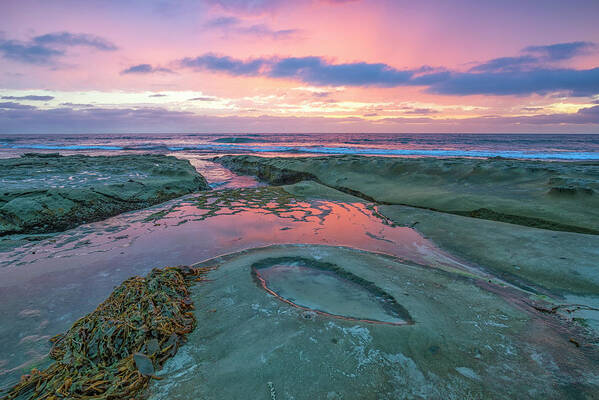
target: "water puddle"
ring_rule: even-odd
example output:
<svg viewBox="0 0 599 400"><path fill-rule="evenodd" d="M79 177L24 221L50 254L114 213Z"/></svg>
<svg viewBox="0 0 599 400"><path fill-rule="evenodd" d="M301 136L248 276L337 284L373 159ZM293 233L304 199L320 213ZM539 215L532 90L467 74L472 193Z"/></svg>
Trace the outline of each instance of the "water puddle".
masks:
<svg viewBox="0 0 599 400"><path fill-rule="evenodd" d="M303 258L280 258L278 259L267 259L252 265L252 273L259 285L269 293L286 303L304 310L335 318L371 323L378 323L394 325L404 325L413 323L409 313L390 295L375 285L345 270L334 264L320 262Z"/></svg>
<svg viewBox="0 0 599 400"><path fill-rule="evenodd" d="M298 243L343 246L389 254L424 265L445 268L463 268L463 264L437 248L411 228L390 226L365 204L324 201L298 201L279 188L259 187L205 192L183 197L152 208L122 214L106 220L81 226L59 234L27 238L17 246L0 253L0 313L3 322L0 326L0 388L14 383L49 352L48 338L64 331L79 318L95 309L112 291L115 286L134 275L145 275L153 268L166 266L187 265L224 254L275 244ZM387 321L388 316L381 312L375 315L348 314L353 316ZM343 315L348 313L342 309L331 309L328 305L323 311ZM316 280L326 278L315 274Z"/></svg>

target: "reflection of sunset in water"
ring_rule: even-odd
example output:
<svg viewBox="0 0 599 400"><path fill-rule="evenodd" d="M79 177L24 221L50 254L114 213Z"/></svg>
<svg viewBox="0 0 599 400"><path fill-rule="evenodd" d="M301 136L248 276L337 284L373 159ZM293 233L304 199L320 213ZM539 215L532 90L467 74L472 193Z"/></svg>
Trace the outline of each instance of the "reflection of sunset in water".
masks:
<svg viewBox="0 0 599 400"><path fill-rule="evenodd" d="M108 296L115 286L131 276L146 274L151 268L193 263L219 255L256 247L285 243L321 244L351 247L390 254L422 264L461 268L461 264L435 247L411 228L388 226L363 203L341 203L325 201L297 202L289 196L281 200L275 197L266 201L260 196L248 200L242 196L234 201L226 200L227 207L217 207L228 197L215 195L200 202L195 198L178 199L151 209L127 213L99 222L82 226L46 239L3 253L4 267L0 269L0 312L17 325L18 329L6 327L0 330L0 353L15 355L7 362L5 375L16 378L18 373L9 369L42 357L50 348L46 339L36 341L34 345L18 336L18 332L28 332L38 338L55 335L69 327L77 318L91 311ZM268 197L271 189L248 189L249 194L253 190L263 190L262 195ZM34 313L36 318L21 317Z"/></svg>

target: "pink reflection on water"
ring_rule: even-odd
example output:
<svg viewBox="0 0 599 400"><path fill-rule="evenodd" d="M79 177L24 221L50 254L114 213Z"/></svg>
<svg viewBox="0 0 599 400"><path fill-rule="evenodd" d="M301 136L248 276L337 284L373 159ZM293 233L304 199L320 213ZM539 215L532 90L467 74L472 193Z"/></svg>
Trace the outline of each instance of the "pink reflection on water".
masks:
<svg viewBox="0 0 599 400"><path fill-rule="evenodd" d="M100 222L79 227L45 240L2 254L8 265L0 269L0 344L0 367L0 388L16 380L21 372L13 369L20 365L40 358L49 348L47 340L41 338L63 332L78 318L91 311L110 294L114 287L131 276L145 274L152 268L170 265L190 264L223 254L273 244L296 243L337 245L390 254L422 264L459 266L458 262L442 252L411 228L387 226L362 203L351 204L322 201L293 203L285 207L275 204L269 204L279 215L273 214L272 210L239 206L218 211L221 215L200 219L206 212L190 202L175 200L159 207L123 214ZM173 212L158 220L145 220L156 210L174 208ZM37 338L32 345L31 339L23 341L24 336Z"/></svg>

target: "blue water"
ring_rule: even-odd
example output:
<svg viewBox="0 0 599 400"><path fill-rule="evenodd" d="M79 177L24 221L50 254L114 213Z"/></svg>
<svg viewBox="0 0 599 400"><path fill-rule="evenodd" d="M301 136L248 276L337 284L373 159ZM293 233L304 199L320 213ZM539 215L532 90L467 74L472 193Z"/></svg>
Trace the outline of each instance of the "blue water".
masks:
<svg viewBox="0 0 599 400"><path fill-rule="evenodd" d="M501 157L521 159L564 160L599 160L599 135L561 134L320 134L280 134L224 135L220 134L124 135L12 135L0 136L0 157L8 157L34 151L89 154L156 153L182 153L207 156L227 154L256 154L268 156L287 156L343 154L425 157Z"/></svg>

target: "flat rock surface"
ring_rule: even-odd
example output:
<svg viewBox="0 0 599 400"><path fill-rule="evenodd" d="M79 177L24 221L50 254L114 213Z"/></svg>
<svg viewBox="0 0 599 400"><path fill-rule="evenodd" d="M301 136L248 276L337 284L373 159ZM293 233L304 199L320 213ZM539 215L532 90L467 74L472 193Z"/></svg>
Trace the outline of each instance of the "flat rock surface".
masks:
<svg viewBox="0 0 599 400"><path fill-rule="evenodd" d="M479 279L406 262L390 256L339 247L307 245L281 245L249 250L207 261L197 265L216 267L203 282L191 289L199 324L175 357L167 362L150 388L150 399L399 399L407 398L452 399L491 398L495 399L590 398L597 392L598 370L594 350L584 345L578 347L568 340L572 333L554 323L553 316L531 312L517 292ZM339 268L375 285L402 305L413 318L413 324L397 326L358 321L324 315L294 306L264 290L251 275L252 265L277 257L296 257L334 264ZM315 297L319 307L326 307L327 299Z"/></svg>
<svg viewBox="0 0 599 400"><path fill-rule="evenodd" d="M412 227L446 250L480 266L505 279L522 287L537 289L541 294L546 289L557 295L566 295L570 294L591 296L596 298L595 304L599 304L599 236L568 232L560 232L533 228L498 222L460 216L403 206L384 205L377 208L383 215L399 225Z"/></svg>
<svg viewBox="0 0 599 400"><path fill-rule="evenodd" d="M553 162L501 159L467 159L399 158L352 156L340 156L283 158L267 158L252 156L223 156L215 160L237 172L254 175L273 184L287 184L305 180L314 180L322 184L378 203L406 205L473 217L547 229L599 234L599 162Z"/></svg>
<svg viewBox="0 0 599 400"><path fill-rule="evenodd" d="M188 161L161 155L86 156L82 155L66 156L30 153L21 157L0 160L0 235L15 233L42 233L66 230L83 223L95 221L127 211L143 208L196 191L208 189L206 181Z"/></svg>

